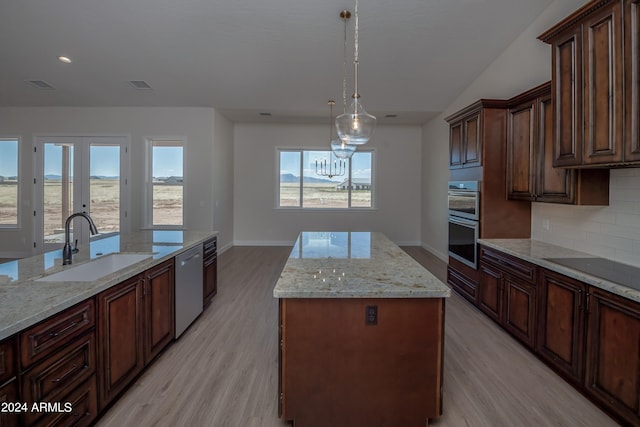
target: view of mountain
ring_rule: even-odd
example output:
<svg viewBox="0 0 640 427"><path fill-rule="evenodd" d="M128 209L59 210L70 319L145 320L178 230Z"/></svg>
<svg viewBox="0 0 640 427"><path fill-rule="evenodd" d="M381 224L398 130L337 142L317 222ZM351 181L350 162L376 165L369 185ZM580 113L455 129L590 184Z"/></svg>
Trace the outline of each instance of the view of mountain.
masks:
<svg viewBox="0 0 640 427"><path fill-rule="evenodd" d="M299 182L299 177L294 175L290 173L280 174L280 182L286 183L295 182ZM302 182L309 183L336 183L328 179L324 179L309 177L304 177Z"/></svg>

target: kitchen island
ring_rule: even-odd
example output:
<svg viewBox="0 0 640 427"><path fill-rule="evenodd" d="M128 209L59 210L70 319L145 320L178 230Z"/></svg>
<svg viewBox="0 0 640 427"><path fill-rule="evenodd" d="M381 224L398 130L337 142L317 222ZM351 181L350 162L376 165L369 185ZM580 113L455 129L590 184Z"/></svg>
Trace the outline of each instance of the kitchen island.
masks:
<svg viewBox="0 0 640 427"><path fill-rule="evenodd" d="M430 418L436 418L442 414L442 376L445 298L450 296L450 289L381 233L359 232L301 232L273 292L274 297L279 299L280 370L279 415L286 420L293 420L297 427L323 426L382 425L424 426Z"/></svg>

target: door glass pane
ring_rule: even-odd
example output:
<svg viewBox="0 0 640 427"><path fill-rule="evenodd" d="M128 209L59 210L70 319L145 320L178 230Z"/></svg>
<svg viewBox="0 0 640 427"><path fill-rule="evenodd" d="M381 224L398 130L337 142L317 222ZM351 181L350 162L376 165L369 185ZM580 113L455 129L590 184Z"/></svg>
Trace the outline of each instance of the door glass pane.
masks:
<svg viewBox="0 0 640 427"><path fill-rule="evenodd" d="M14 139L8 140L0 140L0 226L7 225L18 225L18 140Z"/></svg>
<svg viewBox="0 0 640 427"><path fill-rule="evenodd" d="M90 202L90 214L98 230L101 234L119 232L120 228L120 146L98 145L90 145L90 169L89 176L90 186L89 190Z"/></svg>
<svg viewBox="0 0 640 427"><path fill-rule="evenodd" d="M352 157L352 178L351 207L372 207L372 152L356 152Z"/></svg>
<svg viewBox="0 0 640 427"><path fill-rule="evenodd" d="M300 170L300 163L301 155L300 151L282 151L280 154L280 176L279 199L279 206L284 207L300 207L300 187L301 183Z"/></svg>
<svg viewBox="0 0 640 427"><path fill-rule="evenodd" d="M183 222L183 146L169 146L167 142L162 142L163 145L156 145L154 140L152 147L152 162L153 200L152 221L153 225L172 225L181 226Z"/></svg>
<svg viewBox="0 0 640 427"><path fill-rule="evenodd" d="M43 207L44 235L44 243L64 243L64 223L66 219L73 211L73 164L74 148L72 144L44 143Z"/></svg>
<svg viewBox="0 0 640 427"><path fill-rule="evenodd" d="M340 161L333 156L331 151L304 151L303 190L303 206L306 208L348 208L348 188L345 184L348 180L348 176L349 160Z"/></svg>

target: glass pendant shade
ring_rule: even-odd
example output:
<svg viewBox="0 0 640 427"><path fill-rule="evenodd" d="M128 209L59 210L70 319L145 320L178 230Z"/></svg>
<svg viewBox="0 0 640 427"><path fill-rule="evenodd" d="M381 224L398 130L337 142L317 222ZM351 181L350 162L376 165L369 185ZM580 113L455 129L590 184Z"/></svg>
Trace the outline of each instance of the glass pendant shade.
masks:
<svg viewBox="0 0 640 427"><path fill-rule="evenodd" d="M338 116L335 121L338 137L347 144L354 145L359 145L366 144L370 139L375 129L376 121L375 116L368 114L361 105L356 97L346 112Z"/></svg>
<svg viewBox="0 0 640 427"><path fill-rule="evenodd" d="M350 159L356 150L356 146L351 144L347 144L340 139L336 139L331 142L331 148L335 156L340 159Z"/></svg>

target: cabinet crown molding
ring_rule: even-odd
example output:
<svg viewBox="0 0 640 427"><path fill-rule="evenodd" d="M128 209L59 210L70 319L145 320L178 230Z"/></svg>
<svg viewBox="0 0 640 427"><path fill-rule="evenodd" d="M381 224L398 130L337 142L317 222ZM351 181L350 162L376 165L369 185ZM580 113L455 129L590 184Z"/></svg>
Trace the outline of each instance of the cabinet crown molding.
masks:
<svg viewBox="0 0 640 427"><path fill-rule="evenodd" d="M483 108L508 108L508 101L499 99L480 99L467 107L463 109L458 111L447 117L444 120L450 123L455 121L475 111L477 111Z"/></svg>
<svg viewBox="0 0 640 427"><path fill-rule="evenodd" d="M595 0L588 3L566 18L539 36L538 39L546 43L550 43L553 38L567 29L573 26L592 13L605 5L614 1L622 1L620 0Z"/></svg>

